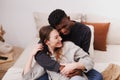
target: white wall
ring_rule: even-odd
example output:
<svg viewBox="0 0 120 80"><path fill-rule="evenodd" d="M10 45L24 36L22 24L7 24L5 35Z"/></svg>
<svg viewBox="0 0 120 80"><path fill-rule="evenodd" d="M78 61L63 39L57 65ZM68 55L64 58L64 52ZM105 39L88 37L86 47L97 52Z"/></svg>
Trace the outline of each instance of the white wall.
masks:
<svg viewBox="0 0 120 80"><path fill-rule="evenodd" d="M13 45L20 46L24 48L26 47L28 43L29 43L34 39L36 34L36 30L33 15L32 13L36 11L43 12L50 12L54 9L59 8L63 9L67 12L74 12L74 13L78 12L87 13L91 13L101 15L112 18L120 20L120 11L119 6L120 8L119 1L120 0L0 0L0 24L2 24L3 25L6 32L5 37L4 35L6 42L7 42Z"/></svg>

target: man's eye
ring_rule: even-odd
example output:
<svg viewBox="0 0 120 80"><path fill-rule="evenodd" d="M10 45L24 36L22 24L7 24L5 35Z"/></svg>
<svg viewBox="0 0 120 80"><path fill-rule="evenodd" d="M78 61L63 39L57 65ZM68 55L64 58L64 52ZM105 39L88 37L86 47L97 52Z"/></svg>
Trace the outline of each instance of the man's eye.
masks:
<svg viewBox="0 0 120 80"><path fill-rule="evenodd" d="M66 27L66 25L64 25L63 24L62 29Z"/></svg>

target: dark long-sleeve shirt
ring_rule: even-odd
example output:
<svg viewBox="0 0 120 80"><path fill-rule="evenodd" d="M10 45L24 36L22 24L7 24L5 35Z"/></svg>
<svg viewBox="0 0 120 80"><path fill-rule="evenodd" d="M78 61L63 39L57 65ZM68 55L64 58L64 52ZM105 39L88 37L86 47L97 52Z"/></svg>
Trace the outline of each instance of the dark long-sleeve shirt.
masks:
<svg viewBox="0 0 120 80"><path fill-rule="evenodd" d="M91 33L90 28L83 24L77 22L76 21L74 26L72 26L72 27L69 35L61 35L61 36L64 42L65 41L68 40L66 41L71 41L80 47L86 52L89 54L88 52L90 44L91 37ZM56 61L51 59L47 54L47 49L42 50L44 51L38 51L38 52L35 56L35 58L38 64L39 64L46 69L52 71L59 72L59 70L60 64Z"/></svg>

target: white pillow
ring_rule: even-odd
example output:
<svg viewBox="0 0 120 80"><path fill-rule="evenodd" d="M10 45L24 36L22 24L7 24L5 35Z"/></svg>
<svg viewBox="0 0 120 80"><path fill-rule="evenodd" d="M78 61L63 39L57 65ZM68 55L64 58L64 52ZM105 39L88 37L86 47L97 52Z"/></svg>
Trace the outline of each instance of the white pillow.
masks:
<svg viewBox="0 0 120 80"><path fill-rule="evenodd" d="M33 14L35 21L37 31L39 31L39 30L42 26L49 25L48 21L48 17L50 13L46 13L38 12L34 12ZM70 16L70 19L73 20L80 22L81 22L81 13L70 13L66 15ZM38 37L38 32L37 35Z"/></svg>
<svg viewBox="0 0 120 80"><path fill-rule="evenodd" d="M120 45L120 25L119 21L112 20L111 24L110 25L107 37L107 44L118 45Z"/></svg>
<svg viewBox="0 0 120 80"><path fill-rule="evenodd" d="M94 45L93 47L94 43L93 45L94 39L94 29L93 25L86 25L90 28L91 32L91 38L89 51L91 59L92 58L94 58Z"/></svg>

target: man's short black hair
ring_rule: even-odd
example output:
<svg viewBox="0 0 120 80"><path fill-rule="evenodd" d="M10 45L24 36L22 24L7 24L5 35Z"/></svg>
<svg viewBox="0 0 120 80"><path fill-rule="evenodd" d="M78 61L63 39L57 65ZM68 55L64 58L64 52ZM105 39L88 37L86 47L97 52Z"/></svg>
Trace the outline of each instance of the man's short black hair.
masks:
<svg viewBox="0 0 120 80"><path fill-rule="evenodd" d="M67 17L66 13L62 10L61 9L57 9L52 12L50 14L48 18L48 21L51 26L55 28L55 26L57 26L61 21L64 17Z"/></svg>

